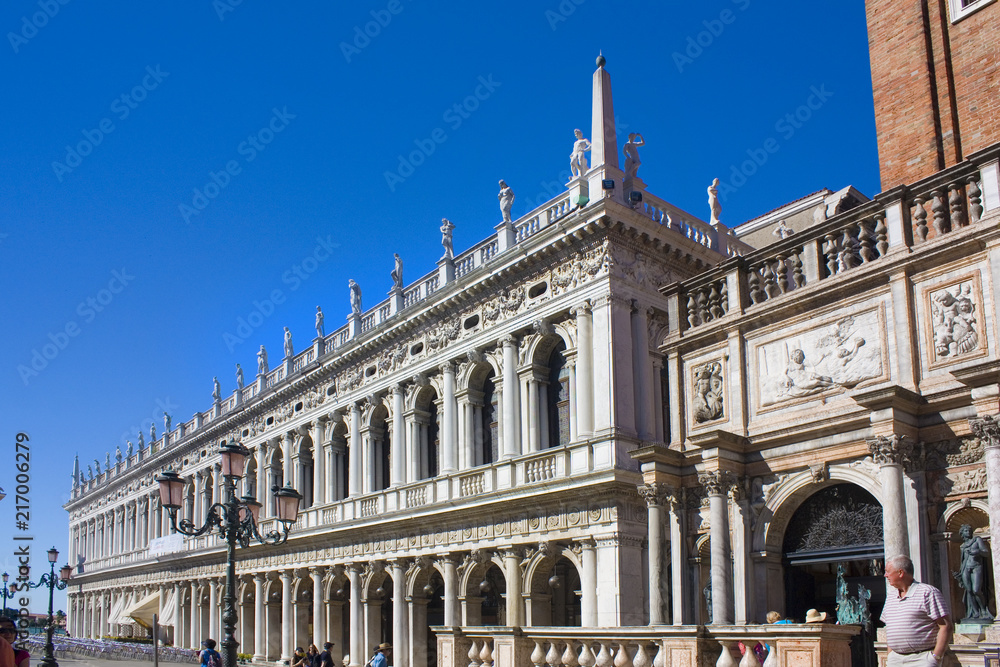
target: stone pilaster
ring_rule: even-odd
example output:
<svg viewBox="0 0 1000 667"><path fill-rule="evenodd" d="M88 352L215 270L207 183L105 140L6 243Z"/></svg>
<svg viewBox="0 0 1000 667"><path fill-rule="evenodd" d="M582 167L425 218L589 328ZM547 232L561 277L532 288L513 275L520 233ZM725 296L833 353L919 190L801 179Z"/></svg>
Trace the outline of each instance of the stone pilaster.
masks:
<svg viewBox="0 0 1000 667"><path fill-rule="evenodd" d="M912 453L912 441L905 437L897 435L879 436L866 441L875 462L880 468L880 477L882 489L884 548L887 559L899 555L910 555L904 494L903 466Z"/></svg>
<svg viewBox="0 0 1000 667"><path fill-rule="evenodd" d="M732 574L728 498L729 492L734 483L733 475L726 471L712 471L699 474L699 483L706 489L710 505L710 527L712 602L712 625L731 625L734 621L734 610L732 590Z"/></svg>

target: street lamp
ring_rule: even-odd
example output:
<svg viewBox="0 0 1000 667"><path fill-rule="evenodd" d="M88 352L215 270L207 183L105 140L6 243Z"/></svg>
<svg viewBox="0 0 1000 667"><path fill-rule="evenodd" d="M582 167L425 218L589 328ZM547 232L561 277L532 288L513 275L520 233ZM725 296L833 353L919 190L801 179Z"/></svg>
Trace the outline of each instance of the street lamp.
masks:
<svg viewBox="0 0 1000 667"><path fill-rule="evenodd" d="M221 471L225 481L226 498L224 503L215 502L208 509L205 523L199 527L187 518L177 519L177 513L182 503L185 480L169 469L155 478L160 488L161 505L168 510L172 527L176 532L195 537L205 534L217 526L219 535L227 542L226 584L222 617L224 636L222 644L222 667L237 667L237 648L239 644L234 635L238 616L236 609L235 547L238 542L244 549L254 540L262 544L280 544L287 541L290 527L297 519L301 495L289 485L273 487L276 517L282 524L283 531L273 530L262 536L257 527L261 504L251 496L236 497L237 481L243 477L249 450L240 443L223 441L219 448L221 456Z"/></svg>
<svg viewBox="0 0 1000 667"><path fill-rule="evenodd" d="M9 578L9 574L5 572L2 575L2 580L3 584L2 589L3 605L3 616L7 617L7 599L13 599L15 593L10 591L7 585Z"/></svg>
<svg viewBox="0 0 1000 667"><path fill-rule="evenodd" d="M49 592L48 619L46 629L46 642L43 657L40 664L45 667L59 667L54 655L54 649L52 638L54 628L53 605L53 594L55 589L66 590L73 569L66 563L60 570L58 580L55 571L55 566L60 552L53 546L47 553L50 564L50 573L43 574L38 582L28 582L28 588L38 588L48 586Z"/></svg>

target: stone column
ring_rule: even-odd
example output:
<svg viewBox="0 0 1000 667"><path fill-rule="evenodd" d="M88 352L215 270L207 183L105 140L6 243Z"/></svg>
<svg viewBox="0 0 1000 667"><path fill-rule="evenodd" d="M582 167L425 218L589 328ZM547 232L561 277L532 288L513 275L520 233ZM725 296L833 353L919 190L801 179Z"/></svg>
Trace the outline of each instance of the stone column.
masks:
<svg viewBox="0 0 1000 667"><path fill-rule="evenodd" d="M880 468L879 474L882 487L884 550L887 559L900 555L910 556L904 493L903 464L908 458L912 449L912 445L908 438L897 435L873 437L866 442L875 462Z"/></svg>
<svg viewBox="0 0 1000 667"><path fill-rule="evenodd" d="M578 416L577 421L578 436L583 439L593 433L593 328L591 317L590 302L585 302L569 311L576 316L577 337L576 391Z"/></svg>
<svg viewBox="0 0 1000 667"><path fill-rule="evenodd" d="M265 623L266 613L264 585L265 581L265 575L260 572L254 574L255 609L254 628L254 655L253 660L257 662L265 660L266 648L266 638Z"/></svg>
<svg viewBox="0 0 1000 667"><path fill-rule="evenodd" d="M349 653L351 660L349 667L358 667L364 663L366 651L362 641L362 632L364 623L361 597L361 580L362 566L356 563L352 563L347 566L348 577L350 582L350 649Z"/></svg>
<svg viewBox="0 0 1000 667"><path fill-rule="evenodd" d="M208 579L209 593L209 635L214 638L221 636L218 589L218 581L215 579Z"/></svg>
<svg viewBox="0 0 1000 667"><path fill-rule="evenodd" d="M360 410L356 403L352 403L350 407L349 440L349 482L348 497L353 497L359 495L362 489L362 468L363 458L361 442L361 415ZM351 656L354 661L353 651Z"/></svg>
<svg viewBox="0 0 1000 667"><path fill-rule="evenodd" d="M648 545L648 589L649 625L665 625L665 602L663 598L661 584L665 578L664 537L663 533L664 517L664 506L667 496L674 490L664 484L655 483L637 486L638 491L647 503Z"/></svg>
<svg viewBox="0 0 1000 667"><path fill-rule="evenodd" d="M326 461L323 443L323 438L325 430L325 423L320 418L312 422L311 438L313 443L313 506L324 505L328 500L326 494L326 481L327 477L326 466Z"/></svg>
<svg viewBox="0 0 1000 667"><path fill-rule="evenodd" d="M699 482L708 492L710 511L710 539L712 598L712 625L732 625L734 621L734 611L732 593L732 564L731 560L728 493L733 483L732 475L725 471L712 471L699 475Z"/></svg>
<svg viewBox="0 0 1000 667"><path fill-rule="evenodd" d="M293 655L294 632L295 628L294 607L292 596L292 570L282 570L279 574L282 586L282 611L282 630L281 660L290 661Z"/></svg>
<svg viewBox="0 0 1000 667"><path fill-rule="evenodd" d="M267 479L266 475L268 447L266 440L258 444L255 452L256 468L256 482L255 497L257 501L264 504L261 508L260 519L268 518L271 514L268 508Z"/></svg>
<svg viewBox="0 0 1000 667"><path fill-rule="evenodd" d="M281 486L288 484L295 484L298 478L297 461L299 457L295 456L293 461L294 437L294 432L288 432L283 435L282 445L283 477L280 481Z"/></svg>
<svg viewBox="0 0 1000 667"><path fill-rule="evenodd" d="M406 596L406 563L401 560L395 560L390 562L390 572L393 583L393 631L394 653L393 660L395 667L409 667L409 644Z"/></svg>
<svg viewBox="0 0 1000 667"><path fill-rule="evenodd" d="M323 589L322 584L324 568L318 567L310 567L308 570L313 583L313 608L312 643L320 648L325 640L320 634L325 625L324 615L325 607L323 603Z"/></svg>
<svg viewBox="0 0 1000 667"><path fill-rule="evenodd" d="M396 384L391 389L393 410L390 458L391 458L390 486L399 486L405 482L405 420L403 415L404 409L404 394L401 384Z"/></svg>
<svg viewBox="0 0 1000 667"><path fill-rule="evenodd" d="M190 600L190 616L189 620L190 626L190 638L192 646L197 646L201 640L199 636L201 633L198 610L199 606L199 593L197 579L190 582L191 593Z"/></svg>
<svg viewBox="0 0 1000 667"><path fill-rule="evenodd" d="M457 566L458 563L455 556L450 554L446 554L439 559L442 564L444 573L443 579L445 587L444 596L444 625L453 627L460 625L459 615L458 594L458 589L459 583L458 579Z"/></svg>
<svg viewBox="0 0 1000 667"><path fill-rule="evenodd" d="M655 428L654 440L657 442L666 442L665 427L663 417L663 397L661 377L663 362L662 356L654 355L652 362L653 413Z"/></svg>
<svg viewBox="0 0 1000 667"><path fill-rule="evenodd" d="M512 627L522 626L524 622L524 607L522 595L522 575L520 566L522 558L521 549L506 549L503 553L507 586L506 600L507 614L507 626Z"/></svg>
<svg viewBox="0 0 1000 667"><path fill-rule="evenodd" d="M635 395L635 414L636 428L640 439L646 441L654 439L655 435L655 421L651 404L654 394L651 378L651 364L649 350L649 342L648 321L649 309L643 307L634 300L631 317Z"/></svg>
<svg viewBox="0 0 1000 667"><path fill-rule="evenodd" d="M442 422L441 461L440 472L444 474L455 472L457 468L457 406L455 394L455 366L450 362L446 362L440 366L443 377L443 399Z"/></svg>
<svg viewBox="0 0 1000 667"><path fill-rule="evenodd" d="M682 490L677 489L669 500L670 509L669 516L671 569L672 621L673 625L684 625L687 621L685 611L685 605L689 595L688 579L684 576L687 560L687 554L683 518L683 499Z"/></svg>
<svg viewBox="0 0 1000 667"><path fill-rule="evenodd" d="M583 627L596 627L598 623L597 606L597 560L596 543L593 538L585 538L579 542L582 550L581 559L582 563L581 582L581 622Z"/></svg>
<svg viewBox="0 0 1000 667"><path fill-rule="evenodd" d="M996 584L1000 570L1000 421L994 416L988 415L978 419L970 419L970 426L973 434L979 438L985 445L985 460L987 480L987 498L989 513L991 544L990 549L992 558L994 578L993 587L996 603L996 609L1000 612L1000 588ZM1000 622L1000 613L998 613L994 627Z"/></svg>
<svg viewBox="0 0 1000 667"><path fill-rule="evenodd" d="M520 433L520 425L518 407L518 378L516 370L517 356L517 339L511 335L506 335L497 343L502 347L503 353L502 394L503 448L502 458L507 459L519 456L521 452Z"/></svg>

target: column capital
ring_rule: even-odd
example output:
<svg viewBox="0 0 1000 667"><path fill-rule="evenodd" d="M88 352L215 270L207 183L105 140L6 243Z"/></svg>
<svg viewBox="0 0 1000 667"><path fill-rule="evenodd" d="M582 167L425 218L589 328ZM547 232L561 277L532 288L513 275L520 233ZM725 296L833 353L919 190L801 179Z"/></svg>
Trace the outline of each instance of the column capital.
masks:
<svg viewBox="0 0 1000 667"><path fill-rule="evenodd" d="M721 470L699 473L698 478L699 484L705 487L708 496L722 496L726 495L736 482L735 478L731 472Z"/></svg>
<svg viewBox="0 0 1000 667"><path fill-rule="evenodd" d="M663 506L676 502L678 494L678 490L671 485L657 482L637 486L637 490L646 502L648 507L657 506Z"/></svg>
<svg viewBox="0 0 1000 667"><path fill-rule="evenodd" d="M498 339L497 345L501 347L505 347L512 346L516 348L518 344L518 339L515 335L511 334L506 334Z"/></svg>
<svg viewBox="0 0 1000 667"><path fill-rule="evenodd" d="M974 436L980 439L986 448L991 448L1000 447L1000 421L994 416L987 415L977 418L969 419L970 428Z"/></svg>
<svg viewBox="0 0 1000 667"><path fill-rule="evenodd" d="M441 372L444 374L454 374L455 370L455 365L451 360L441 363L439 367Z"/></svg>
<svg viewBox="0 0 1000 667"><path fill-rule="evenodd" d="M578 318L582 317L586 315L592 311L592 306L590 300L586 300L579 305L574 306L569 309L569 313L573 315Z"/></svg>
<svg viewBox="0 0 1000 667"><path fill-rule="evenodd" d="M890 465L902 465L910 460L914 449L912 439L894 434L889 436L878 436L867 440L868 447L876 464L881 466Z"/></svg>

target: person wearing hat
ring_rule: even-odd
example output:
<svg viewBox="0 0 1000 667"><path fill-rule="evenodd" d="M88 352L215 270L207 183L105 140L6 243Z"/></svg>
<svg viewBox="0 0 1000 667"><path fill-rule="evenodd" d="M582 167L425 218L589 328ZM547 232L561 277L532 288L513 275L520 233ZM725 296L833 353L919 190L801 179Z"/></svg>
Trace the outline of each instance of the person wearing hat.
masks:
<svg viewBox="0 0 1000 667"><path fill-rule="evenodd" d="M334 664L331 653L331 649L334 645L334 642L326 641L323 646L323 651L319 654L318 663L317 662L318 667L334 667Z"/></svg>
<svg viewBox="0 0 1000 667"><path fill-rule="evenodd" d="M206 648L199 652L200 664L203 667L221 667L221 655L215 649L217 644L214 639L208 638L202 642L202 646Z"/></svg>
<svg viewBox="0 0 1000 667"><path fill-rule="evenodd" d="M807 612L805 622L808 623L820 623L825 621L827 617L827 612L820 612L815 609L809 609Z"/></svg>
<svg viewBox="0 0 1000 667"><path fill-rule="evenodd" d="M387 654L391 651L392 647L389 643L382 643L376 647L375 652L368 664L371 667L387 667Z"/></svg>

